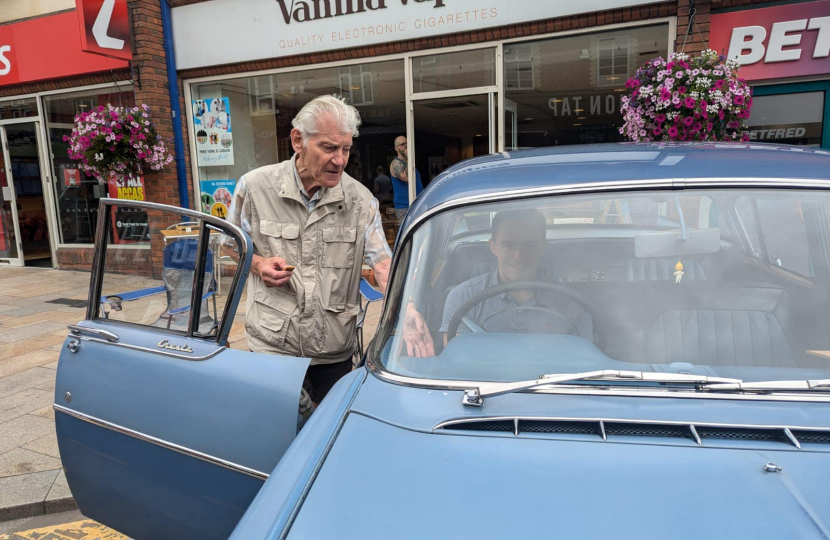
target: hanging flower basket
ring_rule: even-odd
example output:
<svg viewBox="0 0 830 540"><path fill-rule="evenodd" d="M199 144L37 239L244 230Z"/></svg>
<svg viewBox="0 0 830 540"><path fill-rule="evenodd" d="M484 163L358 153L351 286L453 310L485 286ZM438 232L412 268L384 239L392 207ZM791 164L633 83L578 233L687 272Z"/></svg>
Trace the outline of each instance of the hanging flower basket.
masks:
<svg viewBox="0 0 830 540"><path fill-rule="evenodd" d="M69 143L68 153L70 158L78 161L81 169L86 173L95 177L100 181L105 182L111 179L122 181L140 176L143 166L153 170L161 170L173 160L149 117L149 108L146 104L139 107L116 107L109 104L76 116L71 135L62 138Z"/></svg>
<svg viewBox="0 0 830 540"><path fill-rule="evenodd" d="M743 79L737 77L739 63L735 60L727 60L709 48L693 59L683 53L671 53L667 62L662 57L652 60L636 71L636 75L625 83L632 93L623 97L621 110L624 120L620 133L632 141L749 141L749 135L743 124L749 116L752 103L751 90Z"/></svg>

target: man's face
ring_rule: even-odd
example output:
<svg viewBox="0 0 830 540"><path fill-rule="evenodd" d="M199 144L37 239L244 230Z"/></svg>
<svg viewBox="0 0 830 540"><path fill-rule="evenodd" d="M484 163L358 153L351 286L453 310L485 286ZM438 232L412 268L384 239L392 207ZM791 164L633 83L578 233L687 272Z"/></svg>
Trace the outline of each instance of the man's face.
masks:
<svg viewBox="0 0 830 540"><path fill-rule="evenodd" d="M395 149L399 157L404 158L406 157L407 147L407 141L405 137L398 137L395 141Z"/></svg>
<svg viewBox="0 0 830 540"><path fill-rule="evenodd" d="M490 247L493 254L497 257L500 275L507 278L514 276L518 279L521 278L515 274L535 270L546 247L543 234L537 231L529 231L526 221L521 220L508 220L501 223L495 237L490 239Z"/></svg>
<svg viewBox="0 0 830 540"><path fill-rule="evenodd" d="M303 177L310 175L313 180L313 187L320 187L333 188L339 183L348 160L353 141L352 135L341 133L342 128L339 121L330 116L324 116L318 120L319 133L310 137L307 146L303 147L301 134L297 129L292 129L292 145L298 154L298 169ZM302 174L305 168L306 173Z"/></svg>

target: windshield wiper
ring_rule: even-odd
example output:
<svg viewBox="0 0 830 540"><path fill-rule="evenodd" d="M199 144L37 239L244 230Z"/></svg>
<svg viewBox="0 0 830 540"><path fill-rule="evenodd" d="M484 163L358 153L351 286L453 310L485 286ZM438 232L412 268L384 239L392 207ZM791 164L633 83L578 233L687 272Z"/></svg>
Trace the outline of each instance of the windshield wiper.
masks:
<svg viewBox="0 0 830 540"><path fill-rule="evenodd" d="M525 381L502 383L486 383L466 390L462 401L463 405L481 406L485 398L532 389L543 386L559 383L582 381L643 381L661 383L679 383L693 385L700 387L712 385L741 385L742 379L715 377L688 374L634 371L614 370L597 370L580 373L558 374L541 375L538 379Z"/></svg>
<svg viewBox="0 0 830 540"><path fill-rule="evenodd" d="M708 385L702 389L706 391L723 392L756 392L760 393L782 391L821 391L830 392L830 379L822 379L820 380L783 380L771 381L743 382L721 383Z"/></svg>

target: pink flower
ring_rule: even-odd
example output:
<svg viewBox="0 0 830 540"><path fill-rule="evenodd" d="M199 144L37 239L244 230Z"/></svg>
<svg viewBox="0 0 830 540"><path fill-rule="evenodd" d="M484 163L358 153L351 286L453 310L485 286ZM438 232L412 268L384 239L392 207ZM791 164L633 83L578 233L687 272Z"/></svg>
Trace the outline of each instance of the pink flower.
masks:
<svg viewBox="0 0 830 540"><path fill-rule="evenodd" d="M724 110L721 109L718 114L718 118L721 120L723 120L725 116L725 114Z"/></svg>
<svg viewBox="0 0 830 540"><path fill-rule="evenodd" d="M660 124L664 123L666 119L666 118L665 114L660 113L655 116L655 121Z"/></svg>
<svg viewBox="0 0 830 540"><path fill-rule="evenodd" d="M694 108L696 103L695 99L691 97L686 97L683 102L684 106L688 108Z"/></svg>
<svg viewBox="0 0 830 540"><path fill-rule="evenodd" d="M740 95L735 95L733 99L733 103L737 105L743 105L745 100L744 96Z"/></svg>
<svg viewBox="0 0 830 540"><path fill-rule="evenodd" d="M677 127L673 126L668 129L668 133L670 137L674 138L678 135L678 131Z"/></svg>
<svg viewBox="0 0 830 540"><path fill-rule="evenodd" d="M686 93L687 89L685 86L681 86L678 88L678 92L681 94L682 94Z"/></svg>
<svg viewBox="0 0 830 540"><path fill-rule="evenodd" d="M712 122L708 122L706 125L706 130L707 132L711 132L713 129L714 125Z"/></svg>
<svg viewBox="0 0 830 540"><path fill-rule="evenodd" d="M749 142L750 140L750 136L748 132L742 135L741 140L743 142Z"/></svg>
<svg viewBox="0 0 830 540"><path fill-rule="evenodd" d="M687 126L691 126L694 122L694 118L690 117L686 117L683 121L683 123Z"/></svg>
<svg viewBox="0 0 830 540"><path fill-rule="evenodd" d="M625 87L628 88L636 88L640 86L640 81L637 79L633 78L626 80Z"/></svg>
<svg viewBox="0 0 830 540"><path fill-rule="evenodd" d="M692 127L692 130L690 130L694 133L700 132L703 126L700 122L696 122Z"/></svg>
<svg viewBox="0 0 830 540"><path fill-rule="evenodd" d="M659 127L655 127L652 131L653 135L657 136L661 135L662 131L663 130Z"/></svg>

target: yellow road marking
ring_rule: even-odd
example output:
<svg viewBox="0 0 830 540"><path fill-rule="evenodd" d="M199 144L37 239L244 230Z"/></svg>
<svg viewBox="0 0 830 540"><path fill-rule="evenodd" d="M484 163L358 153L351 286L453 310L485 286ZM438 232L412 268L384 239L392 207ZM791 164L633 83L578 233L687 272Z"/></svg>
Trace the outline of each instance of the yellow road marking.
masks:
<svg viewBox="0 0 830 540"><path fill-rule="evenodd" d="M130 540L129 538L92 520L83 520L75 522L18 532L0 536L0 540Z"/></svg>

